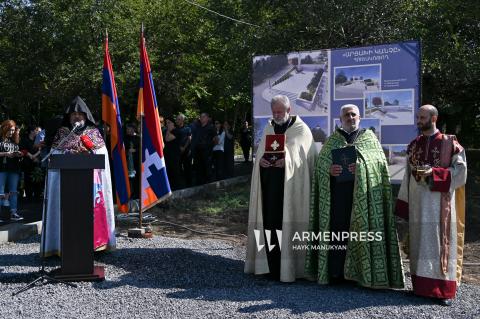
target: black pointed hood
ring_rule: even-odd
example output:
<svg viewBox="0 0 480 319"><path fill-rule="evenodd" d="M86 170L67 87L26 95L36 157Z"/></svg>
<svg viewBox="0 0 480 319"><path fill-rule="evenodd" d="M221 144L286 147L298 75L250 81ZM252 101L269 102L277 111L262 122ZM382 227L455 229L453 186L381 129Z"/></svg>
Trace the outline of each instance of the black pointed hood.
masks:
<svg viewBox="0 0 480 319"><path fill-rule="evenodd" d="M76 96L65 109L64 111L64 115L62 125L66 127L70 127L71 126L69 117L71 113L76 112L81 112L85 113L86 117L86 125L89 126L95 126L95 121L93 117L91 112L85 102L78 96Z"/></svg>

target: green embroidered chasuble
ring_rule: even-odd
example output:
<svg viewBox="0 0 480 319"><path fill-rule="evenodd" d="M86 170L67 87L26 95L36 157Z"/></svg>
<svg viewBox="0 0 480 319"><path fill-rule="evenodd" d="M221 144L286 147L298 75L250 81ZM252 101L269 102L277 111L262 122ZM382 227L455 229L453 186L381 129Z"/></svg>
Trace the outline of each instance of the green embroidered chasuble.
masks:
<svg viewBox="0 0 480 319"><path fill-rule="evenodd" d="M352 235L348 242L344 270L345 279L352 280L365 287L378 288L404 288L404 278L392 206L392 196L387 163L381 146L371 129L360 133L354 144L357 151L354 192L350 225L350 234L364 232L381 232L381 241L354 241ZM311 196L311 204L309 224L309 232L314 234L329 232L331 203L330 179L329 171L332 164L331 150L347 146L346 140L339 132L335 132L328 139L322 149L316 161ZM329 283L328 266L328 249L308 249L306 260L306 273L309 278L317 280L321 284ZM309 247L324 247L330 243L323 236L318 240L309 241Z"/></svg>

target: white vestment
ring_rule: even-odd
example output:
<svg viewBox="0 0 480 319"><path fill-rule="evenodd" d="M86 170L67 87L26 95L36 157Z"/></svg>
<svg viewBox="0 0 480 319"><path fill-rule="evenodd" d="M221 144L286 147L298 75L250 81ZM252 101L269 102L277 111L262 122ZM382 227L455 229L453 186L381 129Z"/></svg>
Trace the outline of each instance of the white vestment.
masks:
<svg viewBox="0 0 480 319"><path fill-rule="evenodd" d="M308 231L310 203L310 193L312 177L317 150L309 127L297 116L293 125L286 130L285 159L285 172L283 214L281 242L280 273L280 280L284 282L291 282L304 277L306 249L293 250L292 244L295 232ZM267 124L257 150L255 163L252 176L250 196L247 253L244 269L245 273L266 274L270 272L267 259L266 250L268 246L264 239L262 203L262 192L259 161L264 156L266 135L275 134L273 125ZM259 235L259 245L265 245L259 252L254 233L256 230Z"/></svg>

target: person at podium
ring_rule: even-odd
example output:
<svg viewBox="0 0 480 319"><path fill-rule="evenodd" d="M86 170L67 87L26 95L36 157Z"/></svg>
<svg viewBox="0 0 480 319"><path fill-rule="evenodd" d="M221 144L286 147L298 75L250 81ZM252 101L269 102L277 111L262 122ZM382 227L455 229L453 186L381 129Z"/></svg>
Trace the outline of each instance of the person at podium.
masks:
<svg viewBox="0 0 480 319"><path fill-rule="evenodd" d="M94 170L94 251L114 249L116 245L113 201L111 180L108 157L108 152L100 132L95 126L95 121L88 107L78 95L65 109L62 125L58 130L52 144L53 154L84 154L102 154L105 158L105 169ZM43 214L43 219L47 221L45 236L42 236L41 255L45 257L56 255L60 256L61 233L60 228L60 170L50 169L48 173L48 182L45 192L47 202Z"/></svg>
<svg viewBox="0 0 480 319"><path fill-rule="evenodd" d="M392 195L387 162L382 148L375 134L369 129L360 128L360 113L357 105L347 104L341 107L340 114L341 127L337 128L324 144L317 160L313 179L309 231L312 235L308 246L314 248L307 251L306 268L307 277L321 284L338 283L348 279L362 286L373 288L401 288L405 285L392 205Z"/></svg>

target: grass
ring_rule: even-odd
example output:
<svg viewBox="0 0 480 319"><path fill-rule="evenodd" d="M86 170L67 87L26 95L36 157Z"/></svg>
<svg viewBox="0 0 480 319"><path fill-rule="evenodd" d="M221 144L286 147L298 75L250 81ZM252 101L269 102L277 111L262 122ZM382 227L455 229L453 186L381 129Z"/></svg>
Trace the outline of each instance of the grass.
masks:
<svg viewBox="0 0 480 319"><path fill-rule="evenodd" d="M246 209L248 208L249 198L249 189L242 187L238 192L234 192L226 191L218 196L211 200L201 201L199 203L198 211L205 214L210 215L216 215L223 212L228 212L229 210Z"/></svg>
<svg viewBox="0 0 480 319"><path fill-rule="evenodd" d="M220 189L213 193L207 194L173 202L171 204L175 209L186 212L203 214L204 215L214 216L223 213L227 213L230 211L235 210L248 209L250 190L250 184L248 183L242 185L238 185L224 189Z"/></svg>

